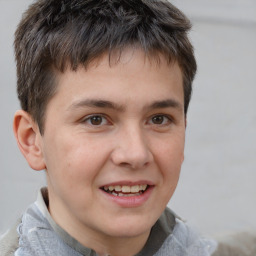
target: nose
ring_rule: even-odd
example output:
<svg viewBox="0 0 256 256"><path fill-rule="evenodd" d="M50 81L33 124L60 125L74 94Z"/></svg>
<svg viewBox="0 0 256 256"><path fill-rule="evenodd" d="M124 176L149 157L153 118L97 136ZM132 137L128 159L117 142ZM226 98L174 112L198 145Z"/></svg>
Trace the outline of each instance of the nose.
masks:
<svg viewBox="0 0 256 256"><path fill-rule="evenodd" d="M142 130L138 127L127 127L122 131L120 131L116 139L115 147L111 155L112 160L115 165L121 166L133 169L139 169L143 168L148 165L153 161L153 155L151 151L145 136Z"/></svg>

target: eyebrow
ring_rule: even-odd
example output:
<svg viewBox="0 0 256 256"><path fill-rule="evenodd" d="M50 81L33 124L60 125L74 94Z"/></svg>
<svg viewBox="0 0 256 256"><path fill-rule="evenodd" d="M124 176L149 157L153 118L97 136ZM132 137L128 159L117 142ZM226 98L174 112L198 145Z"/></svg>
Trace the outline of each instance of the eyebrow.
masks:
<svg viewBox="0 0 256 256"><path fill-rule="evenodd" d="M124 111L124 107L115 103L105 100L90 99L86 99L84 100L83 100L76 102L72 104L71 105L68 109L74 109L84 107L92 107L103 108L107 108L120 111Z"/></svg>
<svg viewBox="0 0 256 256"><path fill-rule="evenodd" d="M116 110L122 112L125 110L125 107L107 100L95 99L84 99L86 100L81 100L73 103L67 108L70 109L74 109L78 108L87 107L106 108ZM170 108L175 108L179 110L183 110L183 108L182 104L177 101L173 99L168 99L164 100L156 101L144 107L144 109L148 109L150 110L157 109Z"/></svg>
<svg viewBox="0 0 256 256"><path fill-rule="evenodd" d="M165 99L167 100L156 101L151 104L145 108L153 109L170 108L170 107L173 108L180 110L183 110L183 105L177 101L173 99Z"/></svg>

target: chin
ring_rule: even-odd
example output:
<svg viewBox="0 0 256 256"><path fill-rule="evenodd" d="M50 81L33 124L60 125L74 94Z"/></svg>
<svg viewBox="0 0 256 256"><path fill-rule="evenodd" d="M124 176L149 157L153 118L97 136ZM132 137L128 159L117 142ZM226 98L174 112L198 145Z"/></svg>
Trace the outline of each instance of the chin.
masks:
<svg viewBox="0 0 256 256"><path fill-rule="evenodd" d="M127 237L135 237L145 233L150 232L150 231L152 227L155 223L155 221L150 221L149 217L145 216L144 216L140 218L136 218L136 220L129 219L121 221L122 222L118 221L109 225L108 232L109 235L115 237Z"/></svg>

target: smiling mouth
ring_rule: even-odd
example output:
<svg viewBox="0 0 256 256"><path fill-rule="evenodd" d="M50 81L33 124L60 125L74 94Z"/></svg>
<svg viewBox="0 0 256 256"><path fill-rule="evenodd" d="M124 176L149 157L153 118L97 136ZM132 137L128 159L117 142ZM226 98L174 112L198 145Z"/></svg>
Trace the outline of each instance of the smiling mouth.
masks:
<svg viewBox="0 0 256 256"><path fill-rule="evenodd" d="M108 193L114 196L125 197L139 196L143 194L149 187L149 185L145 184L141 184L143 185L136 185L132 186L126 185L105 186L101 188L103 191Z"/></svg>

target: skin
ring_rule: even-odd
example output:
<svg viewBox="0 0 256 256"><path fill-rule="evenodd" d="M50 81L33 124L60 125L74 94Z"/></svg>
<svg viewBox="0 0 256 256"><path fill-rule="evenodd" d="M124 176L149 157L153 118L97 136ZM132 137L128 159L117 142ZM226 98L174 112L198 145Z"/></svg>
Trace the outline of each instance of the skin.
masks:
<svg viewBox="0 0 256 256"><path fill-rule="evenodd" d="M54 220L71 235L85 246L92 248L101 255L108 253L115 256L130 256L139 252L143 247L149 235L151 228L164 210L175 190L179 178L180 170L184 157L185 123L182 73L177 63L168 64L162 55L159 63L150 59L140 50L132 51L127 49L116 64L110 65L107 55L90 65L86 70L81 67L75 72L70 70L58 75L58 90L48 104L46 111L45 127L44 134L40 134L38 127L29 114L21 110L16 113L14 121L14 130L20 149L32 168L36 170L46 169L49 194L49 210ZM149 183L151 190L147 198L137 205L127 204L121 205L100 188L111 183L120 184Z"/></svg>

